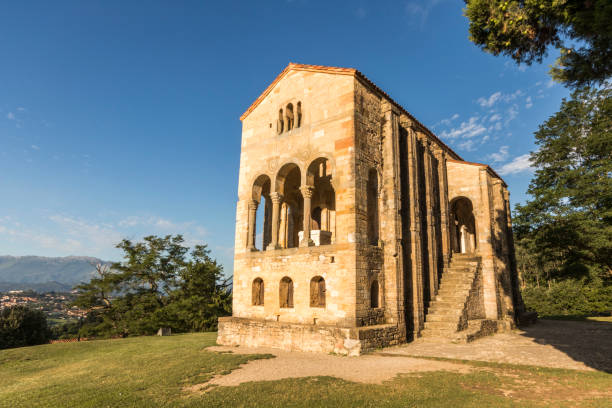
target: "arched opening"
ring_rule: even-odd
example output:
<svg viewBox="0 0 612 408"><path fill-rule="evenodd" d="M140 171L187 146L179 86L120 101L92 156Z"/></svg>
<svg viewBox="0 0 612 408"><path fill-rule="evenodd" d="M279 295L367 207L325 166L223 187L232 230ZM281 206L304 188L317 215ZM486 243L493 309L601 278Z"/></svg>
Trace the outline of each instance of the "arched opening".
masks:
<svg viewBox="0 0 612 408"><path fill-rule="evenodd" d="M335 191L332 184L332 171L330 163L327 158L321 157L316 159L309 165L307 173L307 185L312 187L311 207L314 209L311 212L311 238L315 245L326 245L335 242Z"/></svg>
<svg viewBox="0 0 612 408"><path fill-rule="evenodd" d="M301 127L302 119L302 113L301 106L301 102L297 102L296 111L296 126L297 128Z"/></svg>
<svg viewBox="0 0 612 408"><path fill-rule="evenodd" d="M284 121L283 110L282 107L279 111L279 117L277 121L277 133L280 134L284 131Z"/></svg>
<svg viewBox="0 0 612 408"><path fill-rule="evenodd" d="M452 249L454 253L471 253L476 251L476 237L475 218L473 212L473 206L471 201L465 197L460 197L455 199L451 203L451 230L452 228L451 241Z"/></svg>
<svg viewBox="0 0 612 408"><path fill-rule="evenodd" d="M303 199L300 191L301 179L301 173L299 168L296 164L290 163L283 166L278 173L276 184L277 191L282 195L282 203L280 208L279 225L279 241L278 243L281 248L291 248L299 246L299 233L303 225Z"/></svg>
<svg viewBox="0 0 612 408"><path fill-rule="evenodd" d="M316 276L311 279L310 284L310 307L325 307L325 295L326 291L325 282L324 278L320 276Z"/></svg>
<svg viewBox="0 0 612 408"><path fill-rule="evenodd" d="M289 131L293 129L294 125L294 115L293 106L290 102L286 107L285 118L286 116L286 130Z"/></svg>
<svg viewBox="0 0 612 408"><path fill-rule="evenodd" d="M260 306L264 305L264 283L262 279L260 278L255 278L252 284L252 305L256 306Z"/></svg>
<svg viewBox="0 0 612 408"><path fill-rule="evenodd" d="M265 249L270 242L271 228L271 215L272 209L270 197L270 191L271 185L270 178L266 175L260 175L254 182L252 190L252 200L249 206L249 215L247 247L253 249Z"/></svg>
<svg viewBox="0 0 612 408"><path fill-rule="evenodd" d="M293 308L293 284L292 280L288 277L283 277L280 282L279 291L279 302L280 308Z"/></svg>
<svg viewBox="0 0 612 408"><path fill-rule="evenodd" d="M367 233L368 243L371 245L378 245L379 237L379 221L378 198L378 174L376 169L370 169L368 173L367 188Z"/></svg>
<svg viewBox="0 0 612 408"><path fill-rule="evenodd" d="M379 306L379 295L380 297L379 289L379 285L377 280L373 280L371 284L370 291L370 307L373 308L378 308Z"/></svg>
<svg viewBox="0 0 612 408"><path fill-rule="evenodd" d="M312 210L311 219L311 229L314 230L320 230L321 228L321 221L322 211L321 207L317 207Z"/></svg>

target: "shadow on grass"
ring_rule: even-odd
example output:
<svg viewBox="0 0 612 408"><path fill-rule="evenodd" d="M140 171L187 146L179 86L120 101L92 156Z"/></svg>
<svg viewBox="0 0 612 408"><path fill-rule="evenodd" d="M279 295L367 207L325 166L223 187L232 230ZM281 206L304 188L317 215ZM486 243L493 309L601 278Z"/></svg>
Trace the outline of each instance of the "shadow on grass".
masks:
<svg viewBox="0 0 612 408"><path fill-rule="evenodd" d="M573 320L566 316L562 319L542 319L533 325L520 328L525 332L521 335L530 338L539 344L550 345L566 354L574 360L579 361L594 369L608 373L612 373L612 322L591 320L584 316L578 321L576 316Z"/></svg>

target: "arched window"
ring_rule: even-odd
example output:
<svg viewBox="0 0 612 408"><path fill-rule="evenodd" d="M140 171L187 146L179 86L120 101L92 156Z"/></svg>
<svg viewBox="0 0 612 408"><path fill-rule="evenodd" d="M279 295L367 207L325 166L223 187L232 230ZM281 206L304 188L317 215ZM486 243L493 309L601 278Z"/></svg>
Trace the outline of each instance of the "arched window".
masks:
<svg viewBox="0 0 612 408"><path fill-rule="evenodd" d="M378 245L379 235L379 222L378 199L378 175L376 169L370 169L368 173L367 188L367 233L368 243L371 245Z"/></svg>
<svg viewBox="0 0 612 408"><path fill-rule="evenodd" d="M279 300L280 308L293 308L293 284L292 280L288 277L283 277L280 282L279 291Z"/></svg>
<svg viewBox="0 0 612 408"><path fill-rule="evenodd" d="M475 219L473 213L473 206L471 201L465 197L459 197L451 201L451 218L452 222L451 229L453 232L451 235L451 242L453 253L471 253L476 251L476 236Z"/></svg>
<svg viewBox="0 0 612 408"><path fill-rule="evenodd" d="M294 125L294 115L293 106L290 102L286 107L286 113L285 111L286 121L286 130L289 131L293 129Z"/></svg>
<svg viewBox="0 0 612 408"><path fill-rule="evenodd" d="M316 276L311 279L310 286L310 307L325 307L325 295L326 291L324 278L320 276Z"/></svg>
<svg viewBox="0 0 612 408"><path fill-rule="evenodd" d="M313 187L310 216L311 220L311 231L320 231L315 240L315 245L325 245L335 243L335 216L336 212L335 193L333 185L333 176L332 165L329 159L325 157L320 157L313 160L307 169L306 180L307 185Z"/></svg>
<svg viewBox="0 0 612 408"><path fill-rule="evenodd" d="M297 128L301 127L302 117L301 102L297 102L296 113L296 126Z"/></svg>
<svg viewBox="0 0 612 408"><path fill-rule="evenodd" d="M261 278L257 278L253 280L252 289L252 305L257 306L265 305L264 304L264 283L262 279Z"/></svg>
<svg viewBox="0 0 612 408"><path fill-rule="evenodd" d="M284 131L284 121L283 110L282 107L279 111L279 117L277 123L277 133L280 134Z"/></svg>
<svg viewBox="0 0 612 408"><path fill-rule="evenodd" d="M264 250L270 241L271 229L271 215L272 207L269 194L271 185L270 178L266 175L260 175L254 182L252 190L252 199L249 205L247 247L251 250L257 249Z"/></svg>
<svg viewBox="0 0 612 408"><path fill-rule="evenodd" d="M284 209L281 204L278 224L274 226L279 230L279 245L284 248L298 247L299 243L299 233L302 229L303 225L303 198L300 191L301 179L301 174L300 169L295 163L286 163L279 171L276 178L275 190L282 195L282 199L285 204Z"/></svg>
<svg viewBox="0 0 612 408"><path fill-rule="evenodd" d="M371 283L370 294L370 304L371 308L378 308L379 306L379 285L377 280L375 280Z"/></svg>

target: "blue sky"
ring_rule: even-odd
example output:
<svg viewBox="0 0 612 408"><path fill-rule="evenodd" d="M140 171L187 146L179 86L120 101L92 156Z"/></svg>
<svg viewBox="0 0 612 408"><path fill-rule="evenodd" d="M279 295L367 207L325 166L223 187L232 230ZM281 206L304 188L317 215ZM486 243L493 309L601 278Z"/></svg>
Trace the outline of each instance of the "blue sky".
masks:
<svg viewBox="0 0 612 408"><path fill-rule="evenodd" d="M534 148L533 131L556 110L568 90L551 82L547 73L553 54L544 64L518 68L510 59L485 54L468 40L468 22L462 14L463 2L451 0L411 1L269 1L254 2L146 1L3 2L0 15L0 254L57 256L88 255L116 261L121 255L113 246L122 238L139 239L148 234L183 233L189 243L206 242L215 256L231 273L241 126L239 116L289 62L357 68L437 134L467 160L488 163L503 176L510 188L512 204L524 201L531 173L526 155Z"/></svg>

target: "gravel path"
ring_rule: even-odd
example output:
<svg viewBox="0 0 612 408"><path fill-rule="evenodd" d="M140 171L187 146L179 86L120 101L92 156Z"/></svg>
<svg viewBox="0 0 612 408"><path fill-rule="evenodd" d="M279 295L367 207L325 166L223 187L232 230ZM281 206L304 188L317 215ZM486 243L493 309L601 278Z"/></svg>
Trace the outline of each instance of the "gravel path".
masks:
<svg viewBox="0 0 612 408"><path fill-rule="evenodd" d="M589 322L541 320L534 325L508 333L502 333L480 339L472 343L457 344L427 341L421 338L415 342L391 348L384 349L383 354L390 355L424 356L530 365L547 367L586 370L597 370L612 373L612 323L604 322Z"/></svg>
<svg viewBox="0 0 612 408"><path fill-rule="evenodd" d="M290 352L276 349L260 348L253 349L238 347L215 346L207 348L208 351L232 352L239 354L273 354L276 358L256 360L252 360L227 375L217 376L207 383L198 385L195 389L210 385L235 386L245 382L256 381L268 381L292 378L315 376L331 376L355 382L368 383L381 383L403 373L407 373L444 370L464 373L469 372L472 368L463 364L399 356L364 355L359 357L347 357L320 353Z"/></svg>
<svg viewBox="0 0 612 408"><path fill-rule="evenodd" d="M266 348L251 349L247 348L218 346L206 348L208 351L229 352L240 354L273 354L275 358L250 361L227 375L216 376L209 382L189 387L192 392L207 388L212 385L233 386L252 381L267 381L314 376L331 376L359 383L380 383L390 380L399 374L442 370L465 373L477 368L465 364L424 359L417 357L435 357L529 365L593 371L598 370L612 373L612 323L540 320L536 325L508 333L502 333L465 344L457 344L421 339L409 344L388 348L378 352L357 357L348 357L318 353L292 352Z"/></svg>

